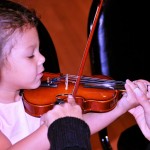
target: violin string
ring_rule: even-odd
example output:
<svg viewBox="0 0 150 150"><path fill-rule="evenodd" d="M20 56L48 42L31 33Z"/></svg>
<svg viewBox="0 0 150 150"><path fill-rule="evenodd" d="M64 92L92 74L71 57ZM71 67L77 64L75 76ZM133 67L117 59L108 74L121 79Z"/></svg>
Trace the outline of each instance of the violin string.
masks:
<svg viewBox="0 0 150 150"><path fill-rule="evenodd" d="M89 88L97 88L112 89L122 89L120 90L124 89L124 86L125 82L121 81L111 80L92 77L86 76L81 76L80 83L83 84L84 87ZM77 78L77 76L75 75L71 75L65 74L67 75L62 75L59 77L53 78L51 81L50 78L48 78L49 80L48 84L53 85L54 83L54 86L57 82L64 81L65 85L65 89L68 90L68 84L71 83L75 83Z"/></svg>
<svg viewBox="0 0 150 150"><path fill-rule="evenodd" d="M93 77L95 78L91 77L93 78L86 76L81 76L80 84L81 83L85 83L86 84L90 83L105 84L111 84L111 85L115 84L119 85L123 85L126 84L122 81L110 80L111 79L107 80L109 79L103 79L97 78ZM58 81L62 79L64 80L65 79L66 81L66 78L68 83L68 81L74 83L76 81L77 77L76 75L70 75L66 74L68 75L64 75L56 79L54 79L54 80Z"/></svg>

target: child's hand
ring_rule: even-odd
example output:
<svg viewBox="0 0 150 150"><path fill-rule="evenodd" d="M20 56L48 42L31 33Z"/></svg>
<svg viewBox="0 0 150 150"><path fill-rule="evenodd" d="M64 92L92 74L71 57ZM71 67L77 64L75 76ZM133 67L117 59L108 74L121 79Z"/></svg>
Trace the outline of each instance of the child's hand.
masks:
<svg viewBox="0 0 150 150"><path fill-rule="evenodd" d="M135 83L143 93L145 93L148 98L150 98L150 82L146 80L141 79L139 80L134 81L134 85Z"/></svg>
<svg viewBox="0 0 150 150"><path fill-rule="evenodd" d="M129 80L126 80L125 89L126 91L124 92L122 97L119 101L117 105L118 107L122 107L120 108L125 112L132 108L133 108L139 105L139 102L137 100L135 92L134 92L138 86L134 84L134 83Z"/></svg>
<svg viewBox="0 0 150 150"><path fill-rule="evenodd" d="M149 103L150 98L149 93L150 93L149 82L144 80L138 80L133 82L129 81L128 82L127 81L128 87L129 85L132 90L133 91L134 91L136 99L139 104L139 105L134 108L130 109L129 111L135 118L142 132L147 139L150 140L150 101ZM135 87L136 86L138 87L135 89L133 89L133 83Z"/></svg>
<svg viewBox="0 0 150 150"><path fill-rule="evenodd" d="M58 119L61 118L68 116L73 117L79 118L82 119L82 111L80 106L76 104L76 103L74 99L70 94L68 97L68 100L66 101L69 101L62 104L55 105L53 109L44 114L41 118L41 123L44 123L49 127L52 123L53 122Z"/></svg>

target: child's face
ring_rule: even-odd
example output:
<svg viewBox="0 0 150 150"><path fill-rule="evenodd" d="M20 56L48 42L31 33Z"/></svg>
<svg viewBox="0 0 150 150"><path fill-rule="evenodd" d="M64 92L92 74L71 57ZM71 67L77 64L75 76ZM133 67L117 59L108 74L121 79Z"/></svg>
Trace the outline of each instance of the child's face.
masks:
<svg viewBox="0 0 150 150"><path fill-rule="evenodd" d="M1 82L3 82L5 87L17 90L22 89L29 89L36 88L40 85L41 81L40 80L43 74L42 73L44 70L43 64L45 60L45 58L40 54L39 49L39 41L38 34L36 28L30 28L32 29L28 29L20 35L19 31L18 30L15 34L14 40L15 39L13 48L11 50L10 54L8 54L7 59L8 63L4 65L4 66L1 71L2 75L1 78Z"/></svg>

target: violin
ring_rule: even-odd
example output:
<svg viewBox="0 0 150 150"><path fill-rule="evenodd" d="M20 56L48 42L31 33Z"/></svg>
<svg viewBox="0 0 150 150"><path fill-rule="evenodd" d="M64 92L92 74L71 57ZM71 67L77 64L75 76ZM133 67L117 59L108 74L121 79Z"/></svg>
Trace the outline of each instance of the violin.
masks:
<svg viewBox="0 0 150 150"><path fill-rule="evenodd" d="M80 82L78 90L76 94L75 99L76 103L82 108L83 113L94 112L106 112L112 110L116 105L121 95L122 91L124 91L124 82L122 81L116 81L111 79L110 77L102 75L98 75L100 76L89 77L91 76L82 76ZM74 87L75 82L77 78L75 75L70 75L56 74L45 72L42 78L41 85L39 88L35 89L28 90L24 90L23 95L23 100L25 109L27 113L31 115L36 117L40 117L40 116L53 108L57 100L60 100L67 101L67 96L68 94L72 94L72 91Z"/></svg>
<svg viewBox="0 0 150 150"><path fill-rule="evenodd" d="M85 65L85 63L91 44L92 40L97 24L100 15L103 2L103 0L101 0L97 8L90 33L87 41L86 45L81 62L77 76L58 74L44 73L41 86L39 88L32 90L24 90L23 99L24 104L26 112L31 115L34 116L39 117L43 114L47 112L48 110L52 109L56 102L60 100L67 101L67 96L68 94L72 94L75 99L76 103L80 105L83 111L83 113L94 112L105 112L113 109L116 105L116 104L120 97L121 93L121 87L124 87L124 83L125 82L112 80L110 77L101 75L94 77L82 76L83 69Z"/></svg>

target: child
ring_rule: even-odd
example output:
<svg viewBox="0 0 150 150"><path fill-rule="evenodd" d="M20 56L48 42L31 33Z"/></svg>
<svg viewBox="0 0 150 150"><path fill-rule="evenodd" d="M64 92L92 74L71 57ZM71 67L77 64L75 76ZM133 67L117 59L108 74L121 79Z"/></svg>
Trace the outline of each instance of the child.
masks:
<svg viewBox="0 0 150 150"><path fill-rule="evenodd" d="M73 98L68 98L68 102L60 106L55 106L53 111L50 111L51 118L49 123L44 114L43 119L44 125L40 125L40 119L29 115L25 112L24 107L22 102L22 98L19 94L21 89L31 89L36 88L41 84L40 78L42 77L44 69L43 66L45 59L39 52L39 40L36 27L37 22L38 18L36 18L35 14L31 12L25 8L17 4L10 1L0 1L0 149L49 149L50 145L47 136L48 128L46 125L48 122L48 127L53 121L54 123L49 129L50 134L49 139L51 139L51 133L53 136L51 148L52 150L55 145L55 133L57 136L57 130L56 131L52 128L53 126L64 133L68 133L63 128L63 126L59 129L60 125L65 125L69 128L68 125L68 121L72 122L74 129L77 125L78 129L76 132L81 134L81 130L86 132L84 133L77 139L74 135L74 130L70 130L70 135L73 139L71 143L67 143L67 138L62 140L62 136L56 139L65 142L57 143L58 147L65 148L64 143L72 146L78 146L78 149L83 148L81 141L85 141L86 145L90 147L90 139L89 141L90 132L87 124L83 121L81 108L70 100ZM55 122L54 121L58 118L62 118L63 117L65 118ZM83 138L85 134L88 138ZM66 118L64 116L73 116ZM81 142L78 144L77 142Z"/></svg>
<svg viewBox="0 0 150 150"><path fill-rule="evenodd" d="M84 131L86 132L85 136L87 137L83 144L85 149L90 149L89 138L89 133L94 134L108 125L131 108L135 107L137 104L136 98L132 99L132 93L130 94L131 89L126 86L125 85L128 95L122 97L118 102L116 107L113 110L106 113L89 113L82 115L79 106L75 104L73 98L68 97L68 103L63 104L55 106L53 110L49 111L40 118L38 118L31 116L25 112L21 96L20 95L20 89L34 89L38 87L41 82L40 80L43 74L44 69L43 65L45 58L40 54L39 49L39 40L36 27L37 22L38 18L32 12L20 5L16 3L9 1L5 0L1 0L0 3L0 149L46 149L53 148L53 145L59 145L62 140L58 140L55 144L53 138L59 138L63 139L65 137L57 137L54 133L52 136L53 130L53 126L59 126L63 116L64 122L70 115L72 120L72 126L73 122L83 124L83 126L79 132L79 133L73 129L73 133L76 132L78 133L77 142L72 146L80 145L82 140L84 139L82 135ZM48 128L50 124L50 132L48 133ZM47 133L50 135L47 139ZM68 134L71 131L67 128L68 130ZM44 124L40 124L41 120ZM88 125L90 129L90 133L88 127ZM83 127L86 127L85 131Z"/></svg>

